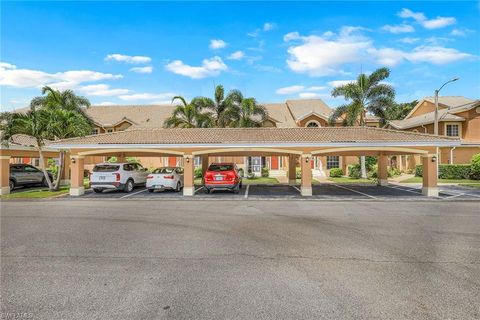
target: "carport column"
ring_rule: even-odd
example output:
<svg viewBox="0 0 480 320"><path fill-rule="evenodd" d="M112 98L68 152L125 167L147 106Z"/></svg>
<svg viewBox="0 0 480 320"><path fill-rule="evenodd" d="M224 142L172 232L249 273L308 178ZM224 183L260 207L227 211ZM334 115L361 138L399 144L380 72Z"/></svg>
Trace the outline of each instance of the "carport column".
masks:
<svg viewBox="0 0 480 320"><path fill-rule="evenodd" d="M71 155L71 177L70 196L79 196L85 194L84 182L83 180L84 176L84 156L76 155Z"/></svg>
<svg viewBox="0 0 480 320"><path fill-rule="evenodd" d="M10 163L9 165L10 160L10 156L0 156L0 195L10 194L9 180L10 174Z"/></svg>
<svg viewBox="0 0 480 320"><path fill-rule="evenodd" d="M312 161L312 157L311 154L302 154L301 159L301 195L304 196L312 196L312 173L310 161Z"/></svg>
<svg viewBox="0 0 480 320"><path fill-rule="evenodd" d="M435 154L430 154L422 156L423 181L422 192L423 195L431 197L438 197L439 193L437 183L437 162L438 160Z"/></svg>
<svg viewBox="0 0 480 320"><path fill-rule="evenodd" d="M378 159L377 180L377 184L380 186L387 186L388 184L388 156L384 155L379 155Z"/></svg>
<svg viewBox="0 0 480 320"><path fill-rule="evenodd" d="M126 158L124 154L119 154L115 157L117 158L117 163L121 163L126 162Z"/></svg>
<svg viewBox="0 0 480 320"><path fill-rule="evenodd" d="M193 196L194 194L194 160L192 155L184 155L183 159L184 165L184 180L183 195L186 196Z"/></svg>
<svg viewBox="0 0 480 320"><path fill-rule="evenodd" d="M202 177L203 177L208 168L209 164L209 156L207 155L203 155L201 156L202 172Z"/></svg>
<svg viewBox="0 0 480 320"><path fill-rule="evenodd" d="M291 185L296 185L296 168L297 156L295 155L289 155L288 160L288 184Z"/></svg>

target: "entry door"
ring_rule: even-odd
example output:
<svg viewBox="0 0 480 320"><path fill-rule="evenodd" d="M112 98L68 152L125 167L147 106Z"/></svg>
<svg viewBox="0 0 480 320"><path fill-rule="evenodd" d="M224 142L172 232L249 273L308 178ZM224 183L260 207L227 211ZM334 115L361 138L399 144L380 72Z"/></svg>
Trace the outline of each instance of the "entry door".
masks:
<svg viewBox="0 0 480 320"><path fill-rule="evenodd" d="M279 167L279 157L277 156L272 156L271 159L271 169L273 170L277 170Z"/></svg>
<svg viewBox="0 0 480 320"><path fill-rule="evenodd" d="M169 157L168 160L168 166L171 167L176 167L177 165L177 158L175 157Z"/></svg>
<svg viewBox="0 0 480 320"><path fill-rule="evenodd" d="M260 157L251 157L251 169L253 173L261 173L262 163L262 158Z"/></svg>

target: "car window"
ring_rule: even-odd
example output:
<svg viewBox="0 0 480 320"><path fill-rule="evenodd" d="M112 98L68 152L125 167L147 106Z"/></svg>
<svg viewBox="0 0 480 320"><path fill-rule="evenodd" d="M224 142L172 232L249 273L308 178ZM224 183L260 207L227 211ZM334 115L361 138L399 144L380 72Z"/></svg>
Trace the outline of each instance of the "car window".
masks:
<svg viewBox="0 0 480 320"><path fill-rule="evenodd" d="M105 164L103 165L97 165L93 168L93 172L114 172L119 170L120 166L119 165L115 165Z"/></svg>
<svg viewBox="0 0 480 320"><path fill-rule="evenodd" d="M134 170L134 166L133 168L132 164L124 164L123 167L124 170L127 171L132 171Z"/></svg>
<svg viewBox="0 0 480 320"><path fill-rule="evenodd" d="M208 171L215 171L213 172L226 171L233 170L233 165L231 164L212 164L208 169Z"/></svg>
<svg viewBox="0 0 480 320"><path fill-rule="evenodd" d="M178 174L183 174L184 173L184 169L182 168L177 168L176 170Z"/></svg>
<svg viewBox="0 0 480 320"><path fill-rule="evenodd" d="M36 168L32 166L25 166L24 169L25 172L39 172L41 171Z"/></svg>
<svg viewBox="0 0 480 320"><path fill-rule="evenodd" d="M144 169L142 165L138 163L133 163L132 166L133 164L135 169L140 171Z"/></svg>
<svg viewBox="0 0 480 320"><path fill-rule="evenodd" d="M173 172L174 170L174 168L168 167L161 167L163 168L158 168L153 171L153 173L158 174L169 174Z"/></svg>
<svg viewBox="0 0 480 320"><path fill-rule="evenodd" d="M16 172L16 173L25 171L23 170L24 166L20 166L16 165L15 166L11 166L10 169L11 172Z"/></svg>

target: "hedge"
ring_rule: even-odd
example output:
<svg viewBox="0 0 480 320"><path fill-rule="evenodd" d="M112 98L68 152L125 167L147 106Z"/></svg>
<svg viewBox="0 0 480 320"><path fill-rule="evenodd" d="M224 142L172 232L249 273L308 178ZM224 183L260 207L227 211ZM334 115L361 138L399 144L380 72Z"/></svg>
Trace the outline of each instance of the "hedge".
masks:
<svg viewBox="0 0 480 320"><path fill-rule="evenodd" d="M471 169L470 178L476 180L480 180L480 153L473 155L471 162Z"/></svg>
<svg viewBox="0 0 480 320"><path fill-rule="evenodd" d="M344 174L342 169L340 168L334 168L330 169L330 171L329 176L332 177L342 177L343 175Z"/></svg>
<svg viewBox="0 0 480 320"><path fill-rule="evenodd" d="M472 177L472 166L468 164L439 164L439 179L468 179ZM417 165L415 169L415 176L423 177L423 170L422 165Z"/></svg>

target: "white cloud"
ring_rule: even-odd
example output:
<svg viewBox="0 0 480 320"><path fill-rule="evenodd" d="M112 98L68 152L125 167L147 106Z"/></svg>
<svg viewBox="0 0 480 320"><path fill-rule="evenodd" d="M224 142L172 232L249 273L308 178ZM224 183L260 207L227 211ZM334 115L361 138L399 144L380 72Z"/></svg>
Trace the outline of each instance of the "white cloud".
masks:
<svg viewBox="0 0 480 320"><path fill-rule="evenodd" d="M225 41L218 39L213 39L209 41L211 42L210 43L209 48L212 49L219 49L224 48L228 45Z"/></svg>
<svg viewBox="0 0 480 320"><path fill-rule="evenodd" d="M125 89L111 89L109 85L105 84L95 84L93 85L88 85L80 87L77 90L80 92L90 96L112 96L123 95L128 93L132 91Z"/></svg>
<svg viewBox="0 0 480 320"><path fill-rule="evenodd" d="M51 73L37 70L27 69L22 69L8 63L2 62L0 65L0 85L25 88L37 88L45 85L49 85L58 89L71 89L85 82L93 82L103 80L117 79L122 78L122 75L117 75L87 70L79 70Z"/></svg>
<svg viewBox="0 0 480 320"><path fill-rule="evenodd" d="M421 24L424 28L431 29L436 29L445 27L456 23L456 19L453 17L444 17L438 16L433 19L428 19L423 13L419 12L414 12L409 9L404 8L397 14L402 18L410 18L414 19L417 23Z"/></svg>
<svg viewBox="0 0 480 320"><path fill-rule="evenodd" d="M216 56L209 59L204 59L201 66L191 66L184 63L180 60L176 60L166 65L166 69L171 72L188 77L195 79L199 79L211 76L217 76L223 71L227 70L229 68L225 64L220 57Z"/></svg>
<svg viewBox="0 0 480 320"><path fill-rule="evenodd" d="M320 91L325 89L328 87L322 86L313 86L307 87L300 85L294 85L292 86L291 86L280 88L276 90L276 93L282 95L287 95L306 91L309 92L316 91Z"/></svg>
<svg viewBox="0 0 480 320"><path fill-rule="evenodd" d="M239 50L240 51L236 51L229 55L227 59L232 60L240 60L244 58L245 57L245 53L244 52Z"/></svg>
<svg viewBox="0 0 480 320"><path fill-rule="evenodd" d="M338 87L346 84L355 82L355 80L336 80L328 82L328 85L331 87Z"/></svg>
<svg viewBox="0 0 480 320"><path fill-rule="evenodd" d="M340 66L346 63L352 63L360 61L365 57L365 50L371 48L372 44L371 40L355 33L361 28L357 27L345 27L341 29L340 34L334 37L333 39L315 35L305 36L301 36L296 32L285 35L283 40L288 41L301 39L302 43L298 45L291 46L288 50L289 56L287 63L290 69L296 72L303 73L307 73L312 76L324 76L342 73Z"/></svg>
<svg viewBox="0 0 480 320"><path fill-rule="evenodd" d="M136 73L152 73L153 69L153 67L151 66L146 66L144 67L134 67L129 70Z"/></svg>
<svg viewBox="0 0 480 320"><path fill-rule="evenodd" d="M146 93L137 93L133 94L125 95L121 95L118 97L122 100L127 101L143 101L147 100L154 101L159 101L163 102L167 101L175 96L175 94L171 93L162 93L158 94Z"/></svg>
<svg viewBox="0 0 480 320"><path fill-rule="evenodd" d="M115 105L115 103L107 101L106 101L104 102L103 102L95 104L93 105L100 106L106 106Z"/></svg>
<svg viewBox="0 0 480 320"><path fill-rule="evenodd" d="M391 66L397 65L404 60L407 60L415 63L422 62L428 62L439 65L445 64L469 58L474 58L474 56L470 54L461 52L456 49L439 46L420 46L415 48L410 52L390 48L374 49L368 50L372 55L376 56L380 64Z"/></svg>
<svg viewBox="0 0 480 320"><path fill-rule="evenodd" d="M465 28L455 28L448 34L452 36L463 37L468 36L466 35L470 33L474 31L473 30Z"/></svg>
<svg viewBox="0 0 480 320"><path fill-rule="evenodd" d="M298 95L300 98L307 99L319 98L323 97L328 96L330 95L316 93L314 92L302 92Z"/></svg>
<svg viewBox="0 0 480 320"><path fill-rule="evenodd" d="M129 63L130 64L142 64L149 63L153 60L149 57L145 56L132 56L115 53L116 54L110 54L105 57L105 60L109 61L113 61Z"/></svg>
<svg viewBox="0 0 480 320"><path fill-rule="evenodd" d="M305 88L304 86L298 85L292 85L294 86L290 86L277 89L276 92L278 94L284 95L296 93L303 91Z"/></svg>
<svg viewBox="0 0 480 320"><path fill-rule="evenodd" d="M398 40L398 41L403 43L412 44L417 42L421 39L419 38L407 37L405 37Z"/></svg>
<svg viewBox="0 0 480 320"><path fill-rule="evenodd" d="M276 28L276 24L275 23L267 22L265 23L264 23L263 27L263 31L267 32L272 30Z"/></svg>
<svg viewBox="0 0 480 320"><path fill-rule="evenodd" d="M402 24L400 25L384 25L382 28L382 30L395 34L406 33L410 33L415 31L415 30L412 25Z"/></svg>

